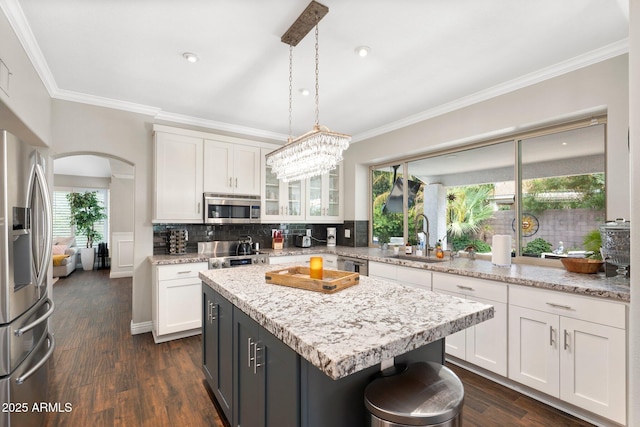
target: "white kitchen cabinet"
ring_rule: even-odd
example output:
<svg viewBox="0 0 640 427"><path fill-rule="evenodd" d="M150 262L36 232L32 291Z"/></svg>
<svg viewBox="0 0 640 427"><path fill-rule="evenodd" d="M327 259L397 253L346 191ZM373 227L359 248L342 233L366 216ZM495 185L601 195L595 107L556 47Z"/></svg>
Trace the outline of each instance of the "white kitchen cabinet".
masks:
<svg viewBox="0 0 640 427"><path fill-rule="evenodd" d="M432 289L431 280L431 272L427 270L384 263L379 262L369 261L368 268L368 275L375 278L386 279L399 283L430 290Z"/></svg>
<svg viewBox="0 0 640 427"><path fill-rule="evenodd" d="M304 261L309 262L309 256L299 255L289 255L285 256L269 256L269 264L274 265L292 263L304 263Z"/></svg>
<svg viewBox="0 0 640 427"><path fill-rule="evenodd" d="M153 272L152 303L153 336L156 343L198 334L201 333L202 319L202 283L198 273L208 269L208 262L188 263L169 265L159 265L154 267Z"/></svg>
<svg viewBox="0 0 640 427"><path fill-rule="evenodd" d="M154 206L152 223L203 223L203 184L202 180L203 174L202 156L203 152L203 139L195 137L161 132L155 132L154 148Z"/></svg>
<svg viewBox="0 0 640 427"><path fill-rule="evenodd" d="M615 302L545 290L511 286L509 306L509 378L623 425L626 421L626 305Z"/></svg>
<svg viewBox="0 0 640 427"><path fill-rule="evenodd" d="M318 223L334 223L343 221L343 202L342 163L337 168L320 176L313 177L306 179L307 196L306 201L307 205L306 214L306 220Z"/></svg>
<svg viewBox="0 0 640 427"><path fill-rule="evenodd" d="M305 217L305 205L304 201L305 191L305 181L301 180L286 183L282 181L278 180L277 176L271 171L271 167L267 166L264 161L265 155L272 151L271 149L262 149L261 156L263 160L262 175L263 188L261 216L263 222L278 222L285 221L289 222L304 221Z"/></svg>
<svg viewBox="0 0 640 427"><path fill-rule="evenodd" d="M433 291L444 293L494 306L494 317L491 319L446 337L445 342L445 350L448 354L503 376L507 376L507 311L508 289L506 284L480 279L434 272L433 277Z"/></svg>
<svg viewBox="0 0 640 427"><path fill-rule="evenodd" d="M204 139L204 166L203 191L209 193L251 195L260 195L261 189L260 183L262 166L261 157L261 151L259 147L221 141Z"/></svg>

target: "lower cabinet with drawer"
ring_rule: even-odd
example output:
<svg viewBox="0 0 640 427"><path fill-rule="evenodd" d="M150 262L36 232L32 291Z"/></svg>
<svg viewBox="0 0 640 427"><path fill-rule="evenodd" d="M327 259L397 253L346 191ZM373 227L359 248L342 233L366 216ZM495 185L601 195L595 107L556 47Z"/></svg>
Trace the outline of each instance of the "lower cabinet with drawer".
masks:
<svg viewBox="0 0 640 427"><path fill-rule="evenodd" d="M626 306L620 303L551 291L515 286L511 286L509 300L509 378L554 397L624 425L626 420Z"/></svg>
<svg viewBox="0 0 640 427"><path fill-rule="evenodd" d="M503 376L507 376L507 298L508 290L506 284L487 280L434 272L433 277L433 290L462 298L493 305L495 310L494 318L449 336L445 340L445 352L450 355L466 361L482 368Z"/></svg>
<svg viewBox="0 0 640 427"><path fill-rule="evenodd" d="M408 267L378 262L369 261L368 268L368 276L371 277L383 279L387 279L410 286L431 290L432 289L431 278L431 272L425 269Z"/></svg>
<svg viewBox="0 0 640 427"><path fill-rule="evenodd" d="M198 275L199 271L208 270L208 262L188 263L168 265L159 265L154 267L153 272L152 307L152 318L153 322L152 333L156 343L189 336L201 333L202 320L201 307L202 302L201 287L201 281Z"/></svg>

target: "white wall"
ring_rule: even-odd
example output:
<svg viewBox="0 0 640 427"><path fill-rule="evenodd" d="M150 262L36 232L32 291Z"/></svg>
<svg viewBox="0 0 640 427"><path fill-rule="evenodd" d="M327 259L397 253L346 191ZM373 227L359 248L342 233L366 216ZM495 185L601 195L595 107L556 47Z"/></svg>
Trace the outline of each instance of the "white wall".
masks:
<svg viewBox="0 0 640 427"><path fill-rule="evenodd" d="M368 197L362 197L365 168L354 166L371 164L488 139L492 136L503 135L572 118L581 117L593 112L608 112L607 142L607 212L610 217L629 217L629 178L627 140L628 118L628 55L622 55L570 73L503 95L382 135L352 144L345 154L345 219L368 219ZM349 204L356 199L356 204Z"/></svg>
<svg viewBox="0 0 640 427"><path fill-rule="evenodd" d="M132 322L136 325L151 321L151 268L147 258L153 251L153 230L151 222L152 184L152 169L153 165L151 124L152 118L144 115L66 101L54 100L52 104L53 114L52 141L50 154L54 157L64 154L82 153L105 154L131 163L135 166L134 185L134 258Z"/></svg>
<svg viewBox="0 0 640 427"><path fill-rule="evenodd" d="M121 178L113 176L111 180L111 210L110 223L112 232L134 232L134 223L135 187L133 178Z"/></svg>

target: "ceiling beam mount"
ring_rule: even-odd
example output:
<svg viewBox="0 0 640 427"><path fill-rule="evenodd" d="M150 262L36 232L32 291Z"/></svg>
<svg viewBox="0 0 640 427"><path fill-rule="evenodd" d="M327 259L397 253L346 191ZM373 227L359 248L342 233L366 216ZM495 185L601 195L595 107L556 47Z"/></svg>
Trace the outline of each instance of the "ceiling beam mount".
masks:
<svg viewBox="0 0 640 427"><path fill-rule="evenodd" d="M328 7L314 1L310 3L296 20L282 36L280 40L284 43L295 47L309 32L329 11Z"/></svg>

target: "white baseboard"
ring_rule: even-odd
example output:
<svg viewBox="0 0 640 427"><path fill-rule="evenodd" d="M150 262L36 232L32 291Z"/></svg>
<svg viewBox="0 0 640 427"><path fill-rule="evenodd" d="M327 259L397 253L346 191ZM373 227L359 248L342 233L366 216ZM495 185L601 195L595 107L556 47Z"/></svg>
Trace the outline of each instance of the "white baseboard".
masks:
<svg viewBox="0 0 640 427"><path fill-rule="evenodd" d="M118 278L133 277L133 271L127 271L113 272L114 271L110 272L110 279L114 278Z"/></svg>
<svg viewBox="0 0 640 427"><path fill-rule="evenodd" d="M151 332L153 328L153 322L151 321L143 322L134 324L132 320L130 330L131 330L131 334L134 335Z"/></svg>

